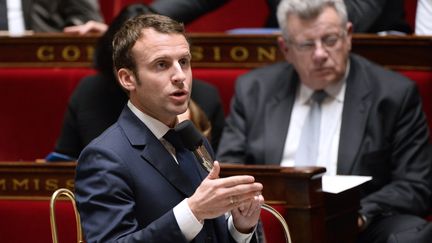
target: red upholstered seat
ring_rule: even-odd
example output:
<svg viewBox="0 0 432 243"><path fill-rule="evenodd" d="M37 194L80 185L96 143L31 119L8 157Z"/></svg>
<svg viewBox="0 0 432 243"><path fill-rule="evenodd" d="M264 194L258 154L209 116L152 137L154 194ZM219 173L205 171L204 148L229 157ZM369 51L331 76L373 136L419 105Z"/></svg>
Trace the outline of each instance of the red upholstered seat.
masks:
<svg viewBox="0 0 432 243"><path fill-rule="evenodd" d="M231 68L223 69L199 68L193 70L193 77L207 82L217 87L222 101L224 110L226 116L229 112L229 108L231 99L234 93L235 81L237 77L249 71L251 69L229 69Z"/></svg>
<svg viewBox="0 0 432 243"><path fill-rule="evenodd" d="M1 113L0 126L0 161L16 161L25 160L29 161L45 157L53 148L56 140L59 135L62 124L64 114L69 97L72 92L81 78L95 72L88 68L11 68L9 69L0 69L0 109Z"/></svg>
<svg viewBox="0 0 432 243"><path fill-rule="evenodd" d="M0 224L0 242L9 243L23 243L27 242L36 243L52 243L49 214L49 200L0 200L0 213L1 217ZM59 201L56 206L57 210L57 219L59 242L64 243L77 243L76 237L75 218L73 211L72 204L68 201Z"/></svg>
<svg viewBox="0 0 432 243"><path fill-rule="evenodd" d="M404 70L402 71L398 71L402 74L406 76L412 80L417 84L421 97L423 105L424 111L426 115L431 133L430 136L432 142L432 85L432 72L430 71L422 71L414 70L412 71L408 70Z"/></svg>
<svg viewBox="0 0 432 243"><path fill-rule="evenodd" d="M266 242L273 243L281 243L286 242L283 229L279 221L270 213L262 209L261 214L261 219L263 223L265 238L266 238ZM271 206L278 211L281 215L285 215L286 213L286 208L282 205L269 205Z"/></svg>

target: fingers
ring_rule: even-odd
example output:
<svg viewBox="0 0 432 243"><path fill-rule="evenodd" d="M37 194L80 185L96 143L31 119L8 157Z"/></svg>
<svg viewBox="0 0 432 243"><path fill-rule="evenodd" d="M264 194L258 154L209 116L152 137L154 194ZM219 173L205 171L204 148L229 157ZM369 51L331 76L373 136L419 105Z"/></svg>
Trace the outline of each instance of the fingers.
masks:
<svg viewBox="0 0 432 243"><path fill-rule="evenodd" d="M244 203L243 207L239 207L239 210L243 217L249 217L253 215L256 211L261 209L262 204L264 203L264 199L262 195L256 195L253 200L248 201L246 205Z"/></svg>
<svg viewBox="0 0 432 243"><path fill-rule="evenodd" d="M255 180L253 176L244 175L240 175L238 176L232 176L224 178L221 178L218 182L221 187L232 187L243 184L251 184L255 182Z"/></svg>
<svg viewBox="0 0 432 243"><path fill-rule="evenodd" d="M236 208L233 209L236 210L244 217L249 217L256 213L256 212L261 210L261 207L264 203L264 199L262 195L257 195L251 200L249 200L243 203Z"/></svg>
<svg viewBox="0 0 432 243"><path fill-rule="evenodd" d="M64 28L63 32L66 33L70 33L75 34L84 35L88 33L94 32L95 33L105 33L108 27L105 23L98 22L90 20L84 24L75 26L69 26Z"/></svg>
<svg viewBox="0 0 432 243"><path fill-rule="evenodd" d="M231 208L237 208L237 207L242 211L246 210L251 207L250 204L254 201L260 202L260 196L263 200L263 198L260 191L254 191L248 193L240 194L227 197L226 202Z"/></svg>
<svg viewBox="0 0 432 243"><path fill-rule="evenodd" d="M219 162L215 161L213 165L213 167L211 171L209 173L206 178L209 179L217 179L219 178L220 168Z"/></svg>
<svg viewBox="0 0 432 243"><path fill-rule="evenodd" d="M245 202L241 205L232 209L231 211L233 218L233 222L236 229L240 232L246 233L251 231L256 225L258 221L261 214L261 207L264 202L264 199L262 195L256 195L250 200Z"/></svg>

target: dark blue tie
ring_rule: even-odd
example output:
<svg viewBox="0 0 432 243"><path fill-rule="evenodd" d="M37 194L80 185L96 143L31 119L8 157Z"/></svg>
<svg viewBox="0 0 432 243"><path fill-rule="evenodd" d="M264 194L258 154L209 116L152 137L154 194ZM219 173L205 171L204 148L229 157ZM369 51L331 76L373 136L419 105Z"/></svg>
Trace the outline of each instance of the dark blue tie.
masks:
<svg viewBox="0 0 432 243"><path fill-rule="evenodd" d="M163 136L175 148L176 152L176 157L180 168L183 173L189 178L191 182L194 187L194 189L198 187L201 182L202 178L200 176L198 169L197 162L193 153L185 148L180 138L175 130L171 129Z"/></svg>

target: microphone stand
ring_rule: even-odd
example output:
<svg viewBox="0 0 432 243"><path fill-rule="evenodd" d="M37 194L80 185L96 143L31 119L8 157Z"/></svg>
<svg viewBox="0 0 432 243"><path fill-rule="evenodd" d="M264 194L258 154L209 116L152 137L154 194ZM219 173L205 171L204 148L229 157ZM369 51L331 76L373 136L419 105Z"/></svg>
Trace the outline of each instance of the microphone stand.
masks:
<svg viewBox="0 0 432 243"><path fill-rule="evenodd" d="M203 144L203 140L202 135L196 128L190 120L186 120L176 125L175 130L179 135L185 147L194 153L194 154L200 162L201 166L207 171L210 172L213 167L213 161L210 155L207 150ZM275 209L267 204L264 204L260 207L273 215L279 222L283 228L285 238L287 243L292 243L289 231L288 225L282 215Z"/></svg>

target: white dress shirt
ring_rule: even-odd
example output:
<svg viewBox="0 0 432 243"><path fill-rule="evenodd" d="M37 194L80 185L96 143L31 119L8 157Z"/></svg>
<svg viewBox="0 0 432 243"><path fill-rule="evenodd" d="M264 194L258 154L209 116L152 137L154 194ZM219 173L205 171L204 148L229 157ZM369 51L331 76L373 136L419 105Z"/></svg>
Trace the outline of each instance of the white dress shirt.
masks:
<svg viewBox="0 0 432 243"><path fill-rule="evenodd" d="M340 81L325 88L328 95L321 104L321 126L319 140L318 157L315 165L325 167L328 175L336 175L337 169L337 160L343 107L346 85L346 77L349 72L349 66L348 64L345 77ZM298 88L291 114L290 123L285 143L281 166L296 166L295 159L295 154L298 148L300 141L302 129L311 106L311 97L314 91L301 83Z"/></svg>
<svg viewBox="0 0 432 243"><path fill-rule="evenodd" d="M21 0L7 0L6 5L7 5L7 9L8 27L9 35L14 36L20 36L24 34L25 32L25 27L23 14Z"/></svg>
<svg viewBox="0 0 432 243"><path fill-rule="evenodd" d="M187 240L190 241L196 237L203 227L203 223L198 220L194 215L191 210L187 202L187 198L186 198L173 208L173 212L180 229ZM132 104L129 99L127 104L130 109L149 129L162 143L168 151L174 158L177 163L178 162L175 156L175 148L167 141L162 137L167 133L170 128L158 120L142 112ZM232 237L239 243L248 243L252 238L253 234L245 234L238 232L235 228L231 217L229 216L228 224L228 228Z"/></svg>
<svg viewBox="0 0 432 243"><path fill-rule="evenodd" d="M432 35L432 0L418 0L417 3L416 17L415 28L415 34L418 35Z"/></svg>

